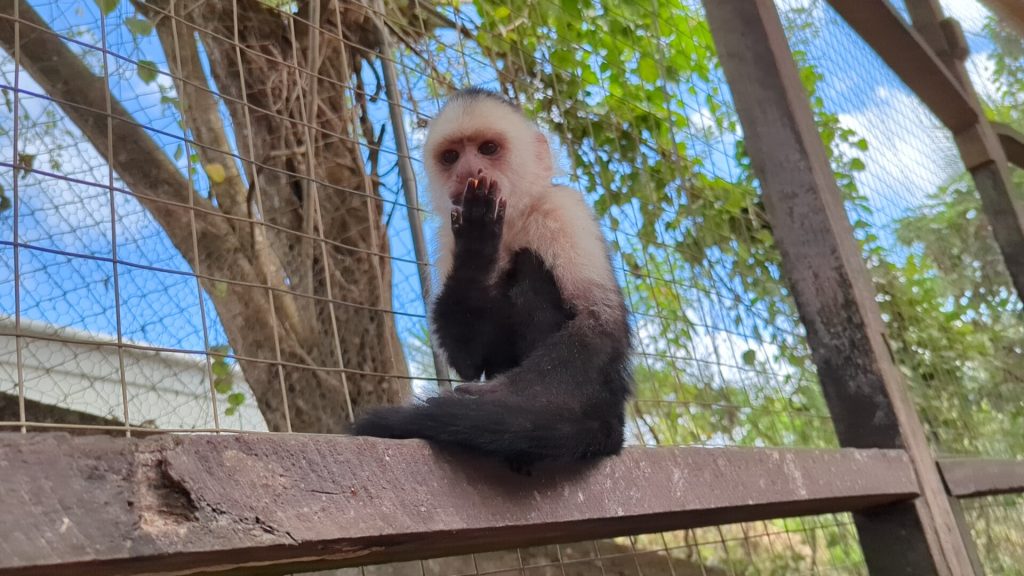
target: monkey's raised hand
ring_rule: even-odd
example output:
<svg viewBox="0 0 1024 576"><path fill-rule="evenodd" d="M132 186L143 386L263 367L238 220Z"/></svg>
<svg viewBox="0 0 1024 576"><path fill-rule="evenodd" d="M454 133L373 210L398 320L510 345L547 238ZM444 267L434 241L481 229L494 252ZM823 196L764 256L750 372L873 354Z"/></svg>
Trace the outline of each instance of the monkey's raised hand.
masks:
<svg viewBox="0 0 1024 576"><path fill-rule="evenodd" d="M451 210L451 223L457 249L467 249L484 252L496 255L502 232L507 201L499 196L496 182L484 176L469 179L460 204Z"/></svg>

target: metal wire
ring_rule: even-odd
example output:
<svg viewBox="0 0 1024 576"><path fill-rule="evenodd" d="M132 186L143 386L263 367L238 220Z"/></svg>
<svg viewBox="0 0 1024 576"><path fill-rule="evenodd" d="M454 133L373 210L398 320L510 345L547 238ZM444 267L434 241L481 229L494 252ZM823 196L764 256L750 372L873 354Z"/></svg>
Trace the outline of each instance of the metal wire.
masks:
<svg viewBox="0 0 1024 576"><path fill-rule="evenodd" d="M833 446L837 443L806 343L758 203L757 185L739 150L741 136L697 1L652 0L633 6L600 1L586 18L573 15L573 3L539 0L508 5L504 15L480 13L486 3L376 2L194 2L183 0L123 2L104 15L94 2L14 2L15 48L0 59L1 185L12 206L0 214L0 393L16 398L16 411L0 414L0 430L94 432L131 435L177 432L338 432L363 407L451 385L442 354L430 344L428 315L434 248L428 240L440 225L419 197L421 129L404 123L432 116L449 87L480 83L504 91L537 116L562 149L563 181L581 190L599 215L634 322L638 384L629 414L629 443L644 446ZM954 286L956 266L930 270L901 285L921 263L966 247L986 253L987 232L975 213L962 212L971 227L947 230L926 242L903 242L909 221L970 196L969 186L932 198L942 179L962 171L950 138L823 2L778 1L807 80L820 73L815 111L834 136L835 166L898 344L896 350L938 451L1020 456L1020 393L996 384L1017 374L1020 351L1003 348L1019 325L1019 303L1004 294L999 261L980 260L984 273L970 286L994 297L974 317L950 315L958 299L929 293L940 280ZM519 574L532 576L707 575L766 573L863 574L865 569L849 514L703 528L359 568L341 572L401 576ZM23 40L53 35L103 83L102 102L72 91L50 93L27 72ZM1001 545L1022 533L1013 516L1019 502L967 508L989 567L1004 568L1016 559ZM599 42L517 43L516 27L536 24L551 33L567 22L578 29L609 28ZM158 151L143 169L164 179L146 184L116 157L143 144L114 138L135 129ZM974 2L946 2L978 43L991 17ZM72 119L77 114L100 118L106 145ZM980 57L969 66L975 83L984 86L993 72ZM637 68L638 45L653 54L653 70ZM935 344L963 332L970 348ZM612 25L650 23L633 37ZM25 5L39 13L48 30L31 23ZM505 57L495 62L486 44Z"/></svg>

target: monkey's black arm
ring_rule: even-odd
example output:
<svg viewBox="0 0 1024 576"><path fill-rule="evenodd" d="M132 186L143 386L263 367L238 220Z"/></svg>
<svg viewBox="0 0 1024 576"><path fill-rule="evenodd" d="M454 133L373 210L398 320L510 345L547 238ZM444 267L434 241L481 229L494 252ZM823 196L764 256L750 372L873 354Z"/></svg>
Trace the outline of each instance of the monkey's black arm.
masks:
<svg viewBox="0 0 1024 576"><path fill-rule="evenodd" d="M454 256L453 267L445 282L433 309L433 321L439 342L455 372L464 380L478 380L488 365L487 354L492 342L502 333L508 333L508 302L491 282L495 256L486 254L480 247L460 246L457 242Z"/></svg>
<svg viewBox="0 0 1024 576"><path fill-rule="evenodd" d="M494 341L509 332L509 302L493 279L503 229L505 206L498 198L496 184L484 178L469 180L460 207L453 209L451 223L454 240L453 265L435 305L432 318L440 344L454 370L463 380L476 380L486 371L493 370L494 363L502 364L503 358L488 358L496 351L501 353L501 347L494 347Z"/></svg>

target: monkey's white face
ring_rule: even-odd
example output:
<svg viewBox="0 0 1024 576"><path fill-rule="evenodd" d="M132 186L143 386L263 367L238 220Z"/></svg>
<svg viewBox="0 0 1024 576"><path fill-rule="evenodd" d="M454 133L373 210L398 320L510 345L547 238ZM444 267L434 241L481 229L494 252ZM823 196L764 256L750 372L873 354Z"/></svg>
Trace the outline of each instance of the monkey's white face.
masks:
<svg viewBox="0 0 1024 576"><path fill-rule="evenodd" d="M552 174L549 148L542 134L522 116L502 103L485 98L452 102L432 122L424 147L423 161L427 171L434 209L443 214L460 201L469 179L483 175L497 182L500 195L506 199L510 210L528 201L529 196L550 185Z"/></svg>

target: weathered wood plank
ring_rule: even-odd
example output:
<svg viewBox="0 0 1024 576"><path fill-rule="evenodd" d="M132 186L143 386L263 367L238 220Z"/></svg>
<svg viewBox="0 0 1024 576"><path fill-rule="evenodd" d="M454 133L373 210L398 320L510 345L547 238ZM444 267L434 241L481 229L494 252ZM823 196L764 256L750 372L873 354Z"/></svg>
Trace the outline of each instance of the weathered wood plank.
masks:
<svg viewBox="0 0 1024 576"><path fill-rule="evenodd" d="M940 120L946 126L955 133L971 127L978 121L979 111L953 75L914 29L907 25L899 14L887 0L828 0L830 4L844 19L879 55L882 59Z"/></svg>
<svg viewBox="0 0 1024 576"><path fill-rule="evenodd" d="M80 576L202 571L287 573L298 568L353 565L530 545L779 517L861 509L913 498L918 490L907 455L899 450L786 450L682 448L629 448L620 456L585 467L540 467L531 478L513 474L500 464L432 447L418 440L396 441L340 436L263 435L171 435L137 439L51 434L0 434L0 575L51 575L57 567Z"/></svg>
<svg viewBox="0 0 1024 576"><path fill-rule="evenodd" d="M1019 168L1024 169L1024 134L1007 125L999 123L992 123L992 127L997 135L1007 157L1008 161L1015 165Z"/></svg>
<svg viewBox="0 0 1024 576"><path fill-rule="evenodd" d="M987 496L1003 494L1024 493L1024 461L977 458L940 459L939 465L949 493L960 498Z"/></svg>
<svg viewBox="0 0 1024 576"><path fill-rule="evenodd" d="M923 494L915 503L883 508L854 516L871 574L962 575L972 574L970 559L912 401L907 394L885 340L885 328L876 301L874 288L854 236L804 89L792 58L779 16L771 0L703 0L708 20L743 129L746 147L761 185L768 217L782 257L784 275L791 287L841 444L848 447L906 448L915 469ZM856 3L868 13L877 2L870 0Z"/></svg>

